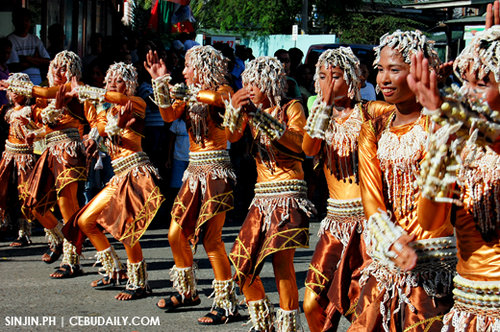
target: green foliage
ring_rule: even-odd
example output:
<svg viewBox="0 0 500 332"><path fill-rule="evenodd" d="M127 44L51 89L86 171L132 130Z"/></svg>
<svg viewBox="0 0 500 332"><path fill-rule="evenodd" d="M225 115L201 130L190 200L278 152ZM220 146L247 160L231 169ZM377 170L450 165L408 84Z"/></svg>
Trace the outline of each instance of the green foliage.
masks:
<svg viewBox="0 0 500 332"><path fill-rule="evenodd" d="M416 21L409 19L387 15L365 15L357 13L347 13L341 16L334 16L325 21L331 28L331 33L334 33L341 42L365 44L378 44L381 36L388 32L392 32L398 29L403 30L413 30L418 29L425 30L426 26Z"/></svg>
<svg viewBox="0 0 500 332"><path fill-rule="evenodd" d="M205 29L214 29L222 31L234 31L246 35L250 33L255 33L259 35L266 35L274 33L290 33L293 24L297 24L297 16L300 14L302 6L302 0L255 0L251 1L243 0L193 0L190 4L199 27Z"/></svg>

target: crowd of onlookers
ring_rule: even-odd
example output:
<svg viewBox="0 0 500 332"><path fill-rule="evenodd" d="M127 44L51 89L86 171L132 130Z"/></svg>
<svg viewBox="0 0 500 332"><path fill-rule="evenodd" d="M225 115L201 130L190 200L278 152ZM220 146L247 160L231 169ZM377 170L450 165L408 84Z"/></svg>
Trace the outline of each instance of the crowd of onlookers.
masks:
<svg viewBox="0 0 500 332"><path fill-rule="evenodd" d="M138 88L136 94L146 101L147 107L145 123L146 129L142 147L160 171L162 178L161 188L167 197L167 202L160 211L158 219L163 223L169 219L169 210L182 181L182 175L188 163L189 141L184 121L180 119L172 123L164 123L157 108L150 97L153 93L150 78L143 65L149 50L155 50L171 72L172 84L183 82L184 54L190 48L198 44L193 33L181 33L167 48L159 38L140 37L134 33L124 33L119 36L104 36L96 32L90 36L87 54L82 57L82 82L95 87L104 87L104 80L108 67L112 64L120 61L134 65L138 71ZM30 33L32 24L30 10L21 7L13 12L12 20L15 30L6 37L0 38L0 80L7 79L10 73L22 71L28 74L35 85L47 85L46 75L50 60L59 52L65 49L66 38L62 24L53 24L48 29L48 43L47 48L38 37ZM256 174L253 158L250 154L250 139L243 139L230 147L230 154L235 168L238 176L238 183L235 189L235 210L228 215L228 222L242 222L252 198ZM287 97L299 99L306 107L308 98L315 95L314 78L315 68L313 64L304 64L304 53L296 47L288 50L280 49L273 54L282 62L286 70L288 85ZM225 43L216 43L212 46L221 51L229 60L230 84L234 91L242 88L241 75L247 62L253 59L252 49L243 45L236 44L234 49ZM104 168L96 170L92 166L89 171L89 179L85 186L82 203L86 202L97 193L112 175L109 158L104 157ZM303 163L310 186L311 197L322 211L326 189L323 182L316 177L323 176L320 172L314 173L312 166L312 159L308 159ZM375 91L371 83L365 82L363 89L363 98L368 100L375 99ZM0 116L0 142L4 141L8 132L7 125ZM0 91L0 106L8 104L5 91ZM368 76L368 67L364 65L365 81ZM320 188L316 187L314 183L321 183Z"/></svg>

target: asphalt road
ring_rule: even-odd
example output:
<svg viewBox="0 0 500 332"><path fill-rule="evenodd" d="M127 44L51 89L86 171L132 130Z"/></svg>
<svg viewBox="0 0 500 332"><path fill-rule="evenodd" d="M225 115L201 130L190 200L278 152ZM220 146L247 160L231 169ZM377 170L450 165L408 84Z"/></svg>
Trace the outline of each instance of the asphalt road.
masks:
<svg viewBox="0 0 500 332"><path fill-rule="evenodd" d="M195 259L199 265L198 285L201 296L201 305L187 310L180 310L174 313L166 313L159 309L155 305L159 298L167 296L172 290L168 271L174 264L166 236L167 226L156 225L154 229L149 229L140 241L148 264L149 281L153 291L153 296L143 299L123 302L115 300L114 296L120 290L95 290L90 288L90 282L99 278L97 267L93 267L95 250L91 245L86 246L82 260L84 275L76 278L61 280L50 279L49 275L58 266L59 262L48 265L39 260L46 247L46 241L40 231L33 238L33 245L21 248L11 248L5 239L0 242L0 276L1 280L0 293L0 331L184 331L248 331L252 325L243 326L246 320L218 326L198 326L196 319L209 311L213 302L210 298L213 275L210 265L202 246L199 246ZM311 224L310 249L297 249L295 257L295 266L299 291L299 297L302 302L304 291L304 282L311 257L317 241L318 221ZM267 261L260 274L271 302L277 307L279 300L274 280L271 263ZM226 226L223 231L223 238L228 252L239 230L239 226ZM112 241L121 260L126 263L126 254L122 244ZM350 323L343 319L338 331L345 331ZM303 312L300 318L305 331L309 331ZM247 317L246 306L241 306L241 313ZM244 296L239 295L238 299L242 301Z"/></svg>

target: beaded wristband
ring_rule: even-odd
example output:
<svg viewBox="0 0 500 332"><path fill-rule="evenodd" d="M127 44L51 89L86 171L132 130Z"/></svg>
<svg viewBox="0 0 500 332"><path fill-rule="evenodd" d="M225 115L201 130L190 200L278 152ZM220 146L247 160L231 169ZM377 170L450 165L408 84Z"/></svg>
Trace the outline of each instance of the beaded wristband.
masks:
<svg viewBox="0 0 500 332"><path fill-rule="evenodd" d="M27 97L30 98L32 97L32 90L34 85L32 83L17 81L17 80L10 83L8 88L7 89L7 90L19 95L22 95Z"/></svg>
<svg viewBox="0 0 500 332"><path fill-rule="evenodd" d="M86 85L82 85L77 87L78 97L80 101L82 103L88 100L98 102L104 102L104 97L106 93L106 90L102 88L99 88Z"/></svg>
<svg viewBox="0 0 500 332"><path fill-rule="evenodd" d="M315 103L312 108L304 128L310 137L315 138L321 139L325 139L325 133L328 128L332 114L332 106L326 104L323 100L319 103Z"/></svg>
<svg viewBox="0 0 500 332"><path fill-rule="evenodd" d="M268 137L272 140L279 140L282 136L286 130L286 126L280 122L271 115L265 112L260 109L258 109L251 118L251 122L254 127L261 133Z"/></svg>
<svg viewBox="0 0 500 332"><path fill-rule="evenodd" d="M224 100L225 108L224 118L222 126L228 128L231 133L233 133L236 131L241 129L243 117L242 118L241 107L237 109L233 107L230 99L226 100Z"/></svg>
<svg viewBox="0 0 500 332"><path fill-rule="evenodd" d="M154 97L153 101L158 107L163 108L167 108L171 106L171 99L168 85L171 80L171 76L167 74L152 80L152 86Z"/></svg>
<svg viewBox="0 0 500 332"><path fill-rule="evenodd" d="M393 222L387 212L380 211L379 213L375 213L371 215L367 222L367 229L373 255L383 262L389 265L393 265L395 264L391 261L398 256L395 252L390 250L391 247L401 236L406 234L403 228Z"/></svg>

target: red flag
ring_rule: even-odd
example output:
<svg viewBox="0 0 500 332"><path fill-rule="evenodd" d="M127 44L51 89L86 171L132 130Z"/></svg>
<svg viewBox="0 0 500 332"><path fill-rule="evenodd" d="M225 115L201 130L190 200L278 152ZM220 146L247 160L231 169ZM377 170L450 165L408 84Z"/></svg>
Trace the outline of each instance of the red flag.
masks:
<svg viewBox="0 0 500 332"><path fill-rule="evenodd" d="M161 1L162 0L157 0L151 10L151 14L150 19L148 24L148 28L155 30L158 30L159 11L158 9L159 1Z"/></svg>

